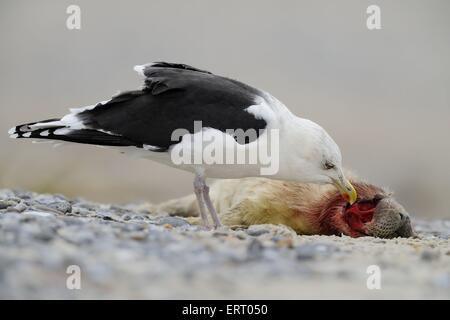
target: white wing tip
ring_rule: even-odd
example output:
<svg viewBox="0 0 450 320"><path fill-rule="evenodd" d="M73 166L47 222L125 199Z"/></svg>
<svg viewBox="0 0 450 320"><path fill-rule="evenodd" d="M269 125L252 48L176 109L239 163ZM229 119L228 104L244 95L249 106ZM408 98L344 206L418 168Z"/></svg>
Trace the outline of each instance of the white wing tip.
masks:
<svg viewBox="0 0 450 320"><path fill-rule="evenodd" d="M8 134L11 139L15 139L19 137L19 135L16 130L16 127L11 128L9 131L8 129Z"/></svg>
<svg viewBox="0 0 450 320"><path fill-rule="evenodd" d="M9 135L13 135L16 134L16 127L14 127L10 129L9 128L8 133Z"/></svg>
<svg viewBox="0 0 450 320"><path fill-rule="evenodd" d="M144 76L144 71L146 67L149 64L146 64L142 65L137 65L133 67L135 68L133 68L139 75Z"/></svg>
<svg viewBox="0 0 450 320"><path fill-rule="evenodd" d="M151 67L157 63L158 62L151 62L153 63L148 63L141 65L135 65L133 69L139 74L145 77L144 71L146 70L144 69Z"/></svg>

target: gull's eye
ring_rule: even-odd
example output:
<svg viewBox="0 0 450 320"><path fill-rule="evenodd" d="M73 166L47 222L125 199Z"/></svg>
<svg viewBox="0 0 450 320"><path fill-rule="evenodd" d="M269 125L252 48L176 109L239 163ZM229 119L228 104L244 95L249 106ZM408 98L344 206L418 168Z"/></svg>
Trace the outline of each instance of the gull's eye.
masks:
<svg viewBox="0 0 450 320"><path fill-rule="evenodd" d="M327 161L327 162L324 163L324 169L326 170L330 170L336 167L335 166L333 163Z"/></svg>

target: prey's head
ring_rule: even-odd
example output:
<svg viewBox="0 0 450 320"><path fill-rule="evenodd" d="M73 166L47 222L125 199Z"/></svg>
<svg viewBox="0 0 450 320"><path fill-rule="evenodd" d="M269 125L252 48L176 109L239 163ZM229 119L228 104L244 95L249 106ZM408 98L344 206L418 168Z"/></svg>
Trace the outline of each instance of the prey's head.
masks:
<svg viewBox="0 0 450 320"><path fill-rule="evenodd" d="M304 175L304 182L324 184L332 184L336 186L342 196L348 203L353 204L357 199L357 194L354 188L344 174L342 166L342 156L339 147L323 128L311 121L302 119L301 124L305 133L304 148L300 151L302 160L299 162L299 166L303 166L305 169L301 170Z"/></svg>
<svg viewBox="0 0 450 320"><path fill-rule="evenodd" d="M410 217L404 208L393 198L392 194L380 188L373 185L362 183L356 183L355 185L358 191L359 198L355 203L351 205L343 201L336 196L331 195L330 200L323 205L321 218L323 225L328 227L327 231L331 234L343 234L354 237L367 236L371 236L383 238L404 237L413 237L415 233L412 227Z"/></svg>

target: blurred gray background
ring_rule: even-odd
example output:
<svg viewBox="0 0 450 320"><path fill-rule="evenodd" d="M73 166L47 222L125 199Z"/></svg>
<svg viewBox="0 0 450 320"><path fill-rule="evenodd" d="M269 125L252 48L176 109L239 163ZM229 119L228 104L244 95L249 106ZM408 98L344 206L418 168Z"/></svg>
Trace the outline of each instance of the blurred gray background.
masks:
<svg viewBox="0 0 450 320"><path fill-rule="evenodd" d="M15 124L65 115L68 108L89 105L108 98L119 90L132 89L141 86L141 79L132 69L133 65L160 60L186 63L243 81L270 92L282 101L298 115L314 120L326 128L339 144L344 156L344 164L371 182L390 187L396 194L399 201L414 215L425 217L450 216L450 95L450 1L362 1L274 1L120 1L2 1L0 5L0 30L1 40L0 65L0 187L31 189L40 192L54 192L98 201L123 202L142 200L155 202L190 193L192 178L190 174L144 160L128 158L115 151L77 145L58 148L9 139L6 131ZM381 7L382 30L370 31L366 28L366 7L374 3ZM81 30L68 30L66 9L71 3L81 6Z"/></svg>

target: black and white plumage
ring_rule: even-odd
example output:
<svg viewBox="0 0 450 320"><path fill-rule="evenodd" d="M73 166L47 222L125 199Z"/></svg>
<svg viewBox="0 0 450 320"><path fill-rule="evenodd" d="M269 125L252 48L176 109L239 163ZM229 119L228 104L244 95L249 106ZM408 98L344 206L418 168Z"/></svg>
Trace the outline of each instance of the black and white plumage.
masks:
<svg viewBox="0 0 450 320"><path fill-rule="evenodd" d="M194 186L205 223L207 222L205 205L210 212L216 226L220 224L210 201L204 177L221 178L237 178L260 175L261 163L247 164L188 164L174 165L169 153L177 146L189 148L187 144L198 133L195 129L194 121L202 121L201 133L215 137L221 137L228 141L233 138L231 146L239 152L247 152L268 143L262 137L272 130L278 130L279 134L279 164L277 172L269 177L279 179L320 183L334 183L351 202L356 200L356 193L342 173L341 155L338 147L329 135L318 125L311 121L297 117L290 112L282 103L269 94L240 82L183 64L159 62L136 67L134 69L146 78L143 89L121 93L107 101L83 108L71 109L71 113L59 119L52 119L15 126L8 132L12 138L47 139L114 147L169 165L194 172L196 176ZM256 136L242 140L228 134L230 129L255 130ZM174 140L171 134L177 129L185 129L189 134Z"/></svg>

